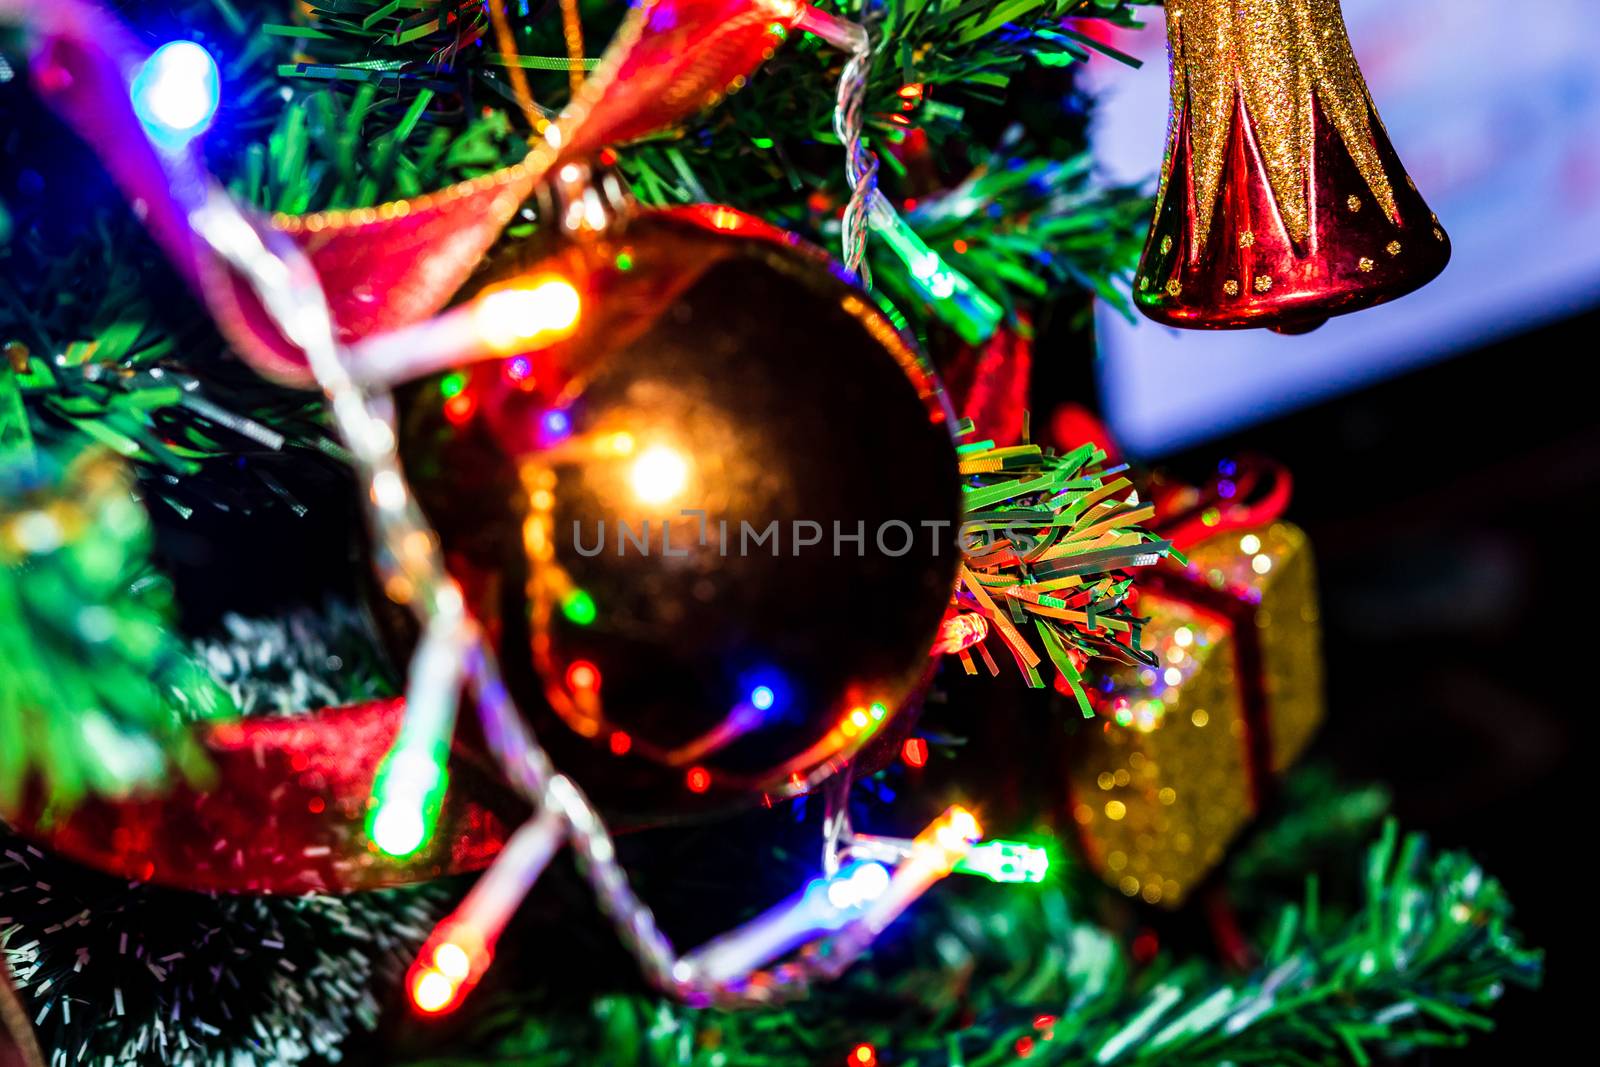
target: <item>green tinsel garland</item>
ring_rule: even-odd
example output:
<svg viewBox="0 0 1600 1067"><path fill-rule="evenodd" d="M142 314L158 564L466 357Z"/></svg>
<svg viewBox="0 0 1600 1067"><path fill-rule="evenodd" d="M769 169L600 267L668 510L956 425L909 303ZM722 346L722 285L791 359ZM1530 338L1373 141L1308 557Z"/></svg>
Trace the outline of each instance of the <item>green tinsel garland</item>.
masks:
<svg viewBox="0 0 1600 1067"><path fill-rule="evenodd" d="M0 950L52 1064L115 1067L205 1067L217 1064L291 1066L316 1057L329 1062L340 1059L346 1038L376 1026L381 1001L442 912L447 893L436 885L363 894L285 898L201 894L118 881L47 856L16 839L0 835Z"/></svg>
<svg viewBox="0 0 1600 1067"><path fill-rule="evenodd" d="M1502 997L1509 983L1536 986L1542 971L1541 953L1525 948L1509 924L1510 906L1498 883L1460 852L1430 856L1419 835L1400 836L1391 822L1365 855L1360 898L1348 914L1322 902L1314 877L1301 904L1279 909L1260 968L1241 978L1208 961L1159 957L1140 965L1120 939L1072 910L1072 896L1061 887L945 886L909 917L875 959L791 1009L746 1013L698 1011L649 995L609 995L578 1005L547 979L531 977L528 990L485 1006L476 1031L453 1042L466 1052L408 1060L414 1067L506 1063L527 1067L574 1067L604 1062L650 1067L853 1067L848 1058L863 1045L881 1067L990 1067L1020 1060L1043 1065L1363 1064L1439 1045L1454 1045L1491 1023L1483 1011Z"/></svg>

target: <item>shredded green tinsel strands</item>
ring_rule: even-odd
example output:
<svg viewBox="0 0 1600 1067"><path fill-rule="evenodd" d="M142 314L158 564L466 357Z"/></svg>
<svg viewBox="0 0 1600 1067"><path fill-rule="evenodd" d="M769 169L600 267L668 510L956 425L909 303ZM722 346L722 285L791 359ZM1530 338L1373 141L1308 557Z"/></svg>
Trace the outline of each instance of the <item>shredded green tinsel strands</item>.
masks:
<svg viewBox="0 0 1600 1067"><path fill-rule="evenodd" d="M1061 456L1030 442L1002 448L987 440L959 446L960 471L964 478L963 563L957 589L957 606L982 616L999 635L1032 688L1044 686L1038 669L1043 661L1026 634L1031 631L1088 719L1093 713L1082 685L1081 663L1088 655L1111 656L1131 662L1154 663L1139 641L1144 620L1132 614L1124 603L1132 582L1122 571L1152 564L1174 552L1169 543L1158 539L1137 525L1154 517L1154 507L1138 504L1129 479L1116 476L1122 468L1104 470L1105 452L1088 444ZM982 643L974 646L992 674L998 669ZM977 671L970 652L964 648L959 654L968 674Z"/></svg>
<svg viewBox="0 0 1600 1067"><path fill-rule="evenodd" d="M376 1027L383 994L398 982L406 963L441 914L449 894L439 885L342 896L269 897L202 894L124 882L82 871L0 832L0 955L34 1014L31 1020L55 1067L199 1067L238 1063L292 1066L310 1060L339 1062L349 1037Z"/></svg>

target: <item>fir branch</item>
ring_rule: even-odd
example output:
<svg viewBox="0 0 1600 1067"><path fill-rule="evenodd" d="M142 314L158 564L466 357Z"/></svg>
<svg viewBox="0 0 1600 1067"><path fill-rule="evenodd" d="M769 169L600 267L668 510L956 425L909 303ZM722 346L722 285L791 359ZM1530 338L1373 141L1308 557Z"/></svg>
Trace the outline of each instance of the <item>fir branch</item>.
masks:
<svg viewBox="0 0 1600 1067"><path fill-rule="evenodd" d="M1283 783L1283 794L1277 802L1281 814L1256 830L1238 847L1228 867L1229 883L1236 892L1260 892L1265 886L1300 880L1305 870L1319 868L1330 856L1341 855L1368 838L1389 812L1391 799L1388 789L1379 785L1352 786L1340 780L1330 767L1314 765L1297 768Z"/></svg>
<svg viewBox="0 0 1600 1067"><path fill-rule="evenodd" d="M334 458L341 453L322 428L320 402L313 394L267 384L229 356L197 305L171 301L170 289L181 286L130 217L105 211L104 205L86 232L62 248L35 230L0 248L0 309L7 314L0 338L7 346L6 366L0 369L0 409L8 392L19 397L31 446L71 452L94 443L113 450L151 479L155 495L182 513L220 499L224 490L214 482L193 494L184 490L194 475L218 473L216 460L255 459L234 482L258 504L279 500L300 507L269 471L274 464L301 463L308 451ZM253 501L236 502L248 511Z"/></svg>
<svg viewBox="0 0 1600 1067"><path fill-rule="evenodd" d="M843 1061L859 1043L873 1046L879 1061L903 1067L983 1067L1027 1056L1031 1063L1054 1065L1344 1064L1459 1042L1491 1023L1485 1012L1511 984L1537 985L1542 957L1523 947L1510 925L1510 906L1498 883L1459 852L1429 856L1420 836L1399 837L1391 823L1366 856L1363 898L1349 920L1329 921L1311 881L1304 905L1283 908L1265 964L1249 977L1233 977L1205 961L1159 959L1142 968L1104 930L1073 918L1061 888L972 887L958 900L952 887L938 896L942 904L911 916L900 946L792 1009L743 1014L692 1010L652 996L604 995L578 1011L552 987L503 1000L481 1018L485 1052L411 1061L438 1067L509 1061L552 1067L608 1061L651 1067L786 1067Z"/></svg>
<svg viewBox="0 0 1600 1067"><path fill-rule="evenodd" d="M984 291L999 299L1015 321L1018 309L1044 305L1069 286L1093 294L1129 315L1128 276L1143 239L1149 206L1148 196L1133 187L1102 187L1092 180L1092 159L1087 152L1063 161L1032 155L1019 130L1013 129L999 149L952 190L924 197L907 206L903 216L928 244ZM873 277L886 285L897 306L914 309L921 299L881 244L873 244Z"/></svg>
<svg viewBox="0 0 1600 1067"><path fill-rule="evenodd" d="M0 811L17 806L29 781L39 781L51 803L67 807L88 793L118 794L162 780L170 768L192 778L204 774L203 757L173 711L180 707L192 718L226 716L233 708L225 693L197 669L172 631L170 591L144 568L149 536L147 520L118 464L103 451L82 454L55 483L35 484L13 468L0 491L0 633L0 805Z"/></svg>
<svg viewBox="0 0 1600 1067"><path fill-rule="evenodd" d="M965 248L957 265L1010 310L1048 303L1065 287L1078 287L1126 306L1125 276L1135 255L1148 201L1132 189L1090 190L1087 155L1060 162L1015 140L994 152L974 151L967 108L1003 99L1010 77L1031 62L1059 66L1079 61L1100 44L1071 27L1075 19L1134 25L1134 3L1121 0L910 0L883 8L870 98L871 128L885 149L900 141L913 122L960 188L911 213L912 226L936 249ZM522 121L504 89L502 57L485 47L482 4L396 5L331 1L313 5L301 23L268 27L296 62L277 66L293 91L264 143L247 146L230 182L235 193L264 208L290 212L361 206L441 187L516 161L524 152ZM832 124L833 87L845 57L803 33L792 38L744 88L713 111L621 150L618 165L643 204L658 205L711 201L732 204L828 243L837 231L835 214L848 192ZM515 19L525 57L563 54L558 21L548 9ZM877 256L874 273L917 324L927 313L898 260ZM584 8L591 53L597 51L621 13L617 7L592 3ZM562 63L531 68L537 98L559 103L565 91ZM917 85L919 102L908 115L902 88Z"/></svg>
<svg viewBox="0 0 1600 1067"><path fill-rule="evenodd" d="M350 1036L372 1029L412 954L451 900L456 888L443 883L349 895L284 898L199 894L120 881L54 858L0 830L0 968L9 965L53 1064L81 1063L175 1067L339 1061ZM391 694L397 680L374 651L375 639L363 612L332 602L322 610L271 621L228 616L222 631L193 642L195 661L251 715L284 714Z"/></svg>
<svg viewBox="0 0 1600 1067"><path fill-rule="evenodd" d="M224 687L245 716L302 714L323 708L393 696L400 691L398 676L381 651L369 617L360 609L335 601L316 611L298 611L277 619L254 619L231 613L223 618L223 632L197 639L192 646L196 658L218 684Z"/></svg>

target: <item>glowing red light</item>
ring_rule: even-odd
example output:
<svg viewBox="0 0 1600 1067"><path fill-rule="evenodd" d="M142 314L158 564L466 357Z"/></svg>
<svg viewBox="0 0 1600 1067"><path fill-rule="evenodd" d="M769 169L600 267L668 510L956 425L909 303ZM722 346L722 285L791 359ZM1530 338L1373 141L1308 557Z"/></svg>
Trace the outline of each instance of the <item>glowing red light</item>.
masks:
<svg viewBox="0 0 1600 1067"><path fill-rule="evenodd" d="M965 254L968 250L969 246L966 240L958 239L952 243L954 251L958 254Z"/></svg>
<svg viewBox="0 0 1600 1067"><path fill-rule="evenodd" d="M693 793L702 794L709 790L712 782L711 773L704 768L699 766L689 769L685 779L687 788Z"/></svg>
<svg viewBox="0 0 1600 1067"><path fill-rule="evenodd" d="M1043 1030L1048 1030L1054 1027L1058 1020L1056 1016L1048 1014L1042 1014L1035 1017L1033 1024L1036 1029Z"/></svg>
<svg viewBox="0 0 1600 1067"><path fill-rule="evenodd" d="M412 1002L419 1012L426 1014L438 1014L452 1008L456 1000L457 985L444 974L434 968L423 968L414 976L410 990Z"/></svg>
<svg viewBox="0 0 1600 1067"><path fill-rule="evenodd" d="M1025 1059L1031 1056L1035 1047L1035 1041L1030 1037L1025 1036L1018 1039L1015 1044L1015 1050L1019 1058Z"/></svg>
<svg viewBox="0 0 1600 1067"><path fill-rule="evenodd" d="M631 736L624 731L617 731L611 734L609 741L610 751L615 755L620 756L624 755L631 750L632 744Z"/></svg>
<svg viewBox="0 0 1600 1067"><path fill-rule="evenodd" d="M928 758L928 747L924 739L913 737L907 739L902 745L902 759L909 766L913 768L921 768L926 765Z"/></svg>
<svg viewBox="0 0 1600 1067"><path fill-rule="evenodd" d="M601 683L601 676L597 666L583 659L570 664L566 677L569 688L575 691L591 692L597 690Z"/></svg>
<svg viewBox="0 0 1600 1067"><path fill-rule="evenodd" d="M848 1062L853 1067L877 1067L878 1060L874 1046L866 1042L858 1045L852 1050Z"/></svg>
<svg viewBox="0 0 1600 1067"><path fill-rule="evenodd" d="M446 401L444 405L444 412L447 418L452 424L459 425L470 419L477 405L476 397L471 393L464 391Z"/></svg>

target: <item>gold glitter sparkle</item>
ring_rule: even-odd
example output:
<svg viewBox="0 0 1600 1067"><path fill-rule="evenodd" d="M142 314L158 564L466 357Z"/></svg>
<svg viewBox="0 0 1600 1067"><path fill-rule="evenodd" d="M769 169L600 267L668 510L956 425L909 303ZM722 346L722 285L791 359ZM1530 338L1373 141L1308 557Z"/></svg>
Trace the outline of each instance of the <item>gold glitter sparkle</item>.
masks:
<svg viewBox="0 0 1600 1067"><path fill-rule="evenodd" d="M1149 278L1146 276L1141 276L1138 280L1138 289L1142 292L1147 290L1149 286Z"/></svg>
<svg viewBox="0 0 1600 1067"><path fill-rule="evenodd" d="M1368 273L1374 270L1375 264L1373 259L1369 257L1361 257L1358 262L1358 267L1361 272Z"/></svg>
<svg viewBox="0 0 1600 1067"><path fill-rule="evenodd" d="M1269 275L1262 274L1255 277L1253 284L1254 290L1259 293L1266 293L1272 288L1273 282L1273 278Z"/></svg>
<svg viewBox="0 0 1600 1067"><path fill-rule="evenodd" d="M1173 244L1172 236L1168 235L1163 237L1160 243L1160 251L1162 255L1170 254Z"/></svg>
<svg viewBox="0 0 1600 1067"><path fill-rule="evenodd" d="M1165 286L1165 291L1171 296L1176 297L1180 295L1182 290L1181 282L1176 278L1168 280Z"/></svg>
<svg viewBox="0 0 1600 1067"><path fill-rule="evenodd" d="M1349 211L1353 213L1359 212L1362 207L1362 201L1360 197L1352 194L1346 199L1346 205Z"/></svg>
<svg viewBox="0 0 1600 1067"><path fill-rule="evenodd" d="M1253 232L1248 230L1240 233L1238 240L1239 248L1249 248L1253 246L1255 242L1255 236Z"/></svg>
<svg viewBox="0 0 1600 1067"><path fill-rule="evenodd" d="M1167 20L1171 63L1171 110L1167 156L1157 200L1164 201L1180 129L1187 123L1194 198L1197 209L1193 222L1195 245L1203 250L1213 222L1230 132L1241 94L1277 205L1293 240L1308 238L1315 105L1319 103L1382 211L1391 219L1397 215L1393 189L1372 135L1375 115L1349 40L1338 0L1191 0L1169 8Z"/></svg>
<svg viewBox="0 0 1600 1067"><path fill-rule="evenodd" d="M1401 243L1397 240L1393 240L1386 245L1385 250L1390 256L1398 256L1402 250Z"/></svg>
<svg viewBox="0 0 1600 1067"><path fill-rule="evenodd" d="M1435 240L1441 242L1445 240L1445 235L1441 228L1435 226L1432 231Z"/></svg>
<svg viewBox="0 0 1600 1067"><path fill-rule="evenodd" d="M1223 289L1226 295L1231 296L1237 296L1241 290L1238 281L1234 279L1228 279L1224 282Z"/></svg>

